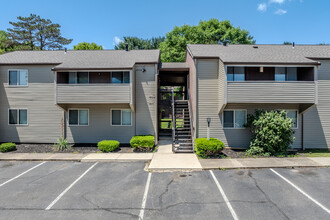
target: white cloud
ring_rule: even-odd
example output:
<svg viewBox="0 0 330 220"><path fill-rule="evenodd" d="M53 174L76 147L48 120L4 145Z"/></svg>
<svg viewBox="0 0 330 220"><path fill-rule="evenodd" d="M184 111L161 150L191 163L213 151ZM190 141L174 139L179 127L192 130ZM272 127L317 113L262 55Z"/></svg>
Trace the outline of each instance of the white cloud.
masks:
<svg viewBox="0 0 330 220"><path fill-rule="evenodd" d="M287 13L287 11L282 9L279 9L274 12L274 13L278 15L282 15Z"/></svg>
<svg viewBox="0 0 330 220"><path fill-rule="evenodd" d="M260 3L262 4L258 4L257 10L263 12L265 12L267 9L267 4L265 3Z"/></svg>
<svg viewBox="0 0 330 220"><path fill-rule="evenodd" d="M113 44L115 45L117 45L124 40L121 39L117 36L116 35L113 39Z"/></svg>
<svg viewBox="0 0 330 220"><path fill-rule="evenodd" d="M276 3L281 4L285 2L285 0L271 0L268 2L272 3Z"/></svg>

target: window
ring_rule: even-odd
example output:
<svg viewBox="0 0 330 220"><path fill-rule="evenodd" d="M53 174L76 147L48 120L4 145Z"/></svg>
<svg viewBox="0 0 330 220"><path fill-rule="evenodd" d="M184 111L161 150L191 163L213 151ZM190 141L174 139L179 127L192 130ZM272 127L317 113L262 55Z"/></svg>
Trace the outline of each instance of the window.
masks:
<svg viewBox="0 0 330 220"><path fill-rule="evenodd" d="M288 67L287 70L287 81L297 81L297 68L295 67Z"/></svg>
<svg viewBox="0 0 330 220"><path fill-rule="evenodd" d="M243 67L228 67L227 70L227 81L245 81L245 68Z"/></svg>
<svg viewBox="0 0 330 220"><path fill-rule="evenodd" d="M89 83L89 73L87 72L69 72L69 84L85 84Z"/></svg>
<svg viewBox="0 0 330 220"><path fill-rule="evenodd" d="M225 110L223 114L223 127L226 128L244 128L245 122L246 124L246 119L247 111L245 110Z"/></svg>
<svg viewBox="0 0 330 220"><path fill-rule="evenodd" d="M27 113L27 109L9 109L9 124L28 125Z"/></svg>
<svg viewBox="0 0 330 220"><path fill-rule="evenodd" d="M70 109L69 112L69 125L88 125L89 123L89 110L85 109Z"/></svg>
<svg viewBox="0 0 330 220"><path fill-rule="evenodd" d="M275 67L275 81L285 81L286 79L286 68L284 67Z"/></svg>
<svg viewBox="0 0 330 220"><path fill-rule="evenodd" d="M111 117L112 125L118 125L118 126L122 125L127 126L127 125L131 125L132 116L131 115L131 110L127 109L124 109L120 110L111 110Z"/></svg>
<svg viewBox="0 0 330 220"><path fill-rule="evenodd" d="M26 70L9 70L9 85L14 86L27 86L28 84L28 71Z"/></svg>
<svg viewBox="0 0 330 220"><path fill-rule="evenodd" d="M111 83L119 84L126 83L124 84L130 83L130 72L112 72L111 75Z"/></svg>
<svg viewBox="0 0 330 220"><path fill-rule="evenodd" d="M287 117L291 119L292 119L293 127L291 128L298 128L298 111L296 110L286 110L287 114Z"/></svg>
<svg viewBox="0 0 330 220"><path fill-rule="evenodd" d="M297 81L297 68L295 67L275 67L275 81Z"/></svg>

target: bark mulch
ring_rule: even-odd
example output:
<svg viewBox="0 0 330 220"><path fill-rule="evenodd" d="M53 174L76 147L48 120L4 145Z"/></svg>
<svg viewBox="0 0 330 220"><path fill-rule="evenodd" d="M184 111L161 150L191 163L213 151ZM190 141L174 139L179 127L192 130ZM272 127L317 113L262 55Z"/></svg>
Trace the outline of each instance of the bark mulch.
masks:
<svg viewBox="0 0 330 220"><path fill-rule="evenodd" d="M16 146L17 150L9 153L95 153L100 152L98 149L96 145L90 144L84 144L74 145L71 149L64 151L55 151L54 149L54 145L52 144L17 144ZM133 148L132 148L128 145L122 145L114 152L121 153L134 153Z"/></svg>

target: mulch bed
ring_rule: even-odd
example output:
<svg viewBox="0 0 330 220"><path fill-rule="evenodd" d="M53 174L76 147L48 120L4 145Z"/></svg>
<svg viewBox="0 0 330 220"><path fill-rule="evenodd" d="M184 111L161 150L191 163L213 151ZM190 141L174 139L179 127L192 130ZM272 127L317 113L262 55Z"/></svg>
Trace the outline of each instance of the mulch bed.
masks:
<svg viewBox="0 0 330 220"><path fill-rule="evenodd" d="M17 144L16 146L17 150L9 153L93 153L102 152L100 151L99 151L96 145L90 144L84 144L74 145L70 150L64 151L55 151L54 149L54 145L52 144ZM133 148L132 148L128 145L122 145L114 152L119 153L134 153Z"/></svg>

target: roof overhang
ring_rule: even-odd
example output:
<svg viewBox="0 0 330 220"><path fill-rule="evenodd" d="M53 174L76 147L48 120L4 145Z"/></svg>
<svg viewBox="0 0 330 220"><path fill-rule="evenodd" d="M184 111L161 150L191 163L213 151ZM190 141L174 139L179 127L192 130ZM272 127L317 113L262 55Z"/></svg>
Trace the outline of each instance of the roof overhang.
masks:
<svg viewBox="0 0 330 220"><path fill-rule="evenodd" d="M286 63L280 62L224 62L225 65L257 65L255 66L265 65L269 66L286 65L305 66L307 65L316 66L321 65L321 63L319 62L303 62L305 63L299 62L300 63L294 62L284 62Z"/></svg>

